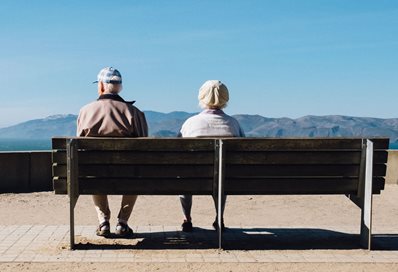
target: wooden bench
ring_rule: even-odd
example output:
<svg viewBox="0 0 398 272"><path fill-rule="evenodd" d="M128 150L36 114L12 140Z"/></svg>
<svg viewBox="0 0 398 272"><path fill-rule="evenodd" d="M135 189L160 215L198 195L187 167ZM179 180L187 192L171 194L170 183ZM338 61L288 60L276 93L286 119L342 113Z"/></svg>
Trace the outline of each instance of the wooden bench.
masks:
<svg viewBox="0 0 398 272"><path fill-rule="evenodd" d="M174 195L184 194L203 195L214 195L218 200L225 195L287 195L340 194L345 195L361 208L361 220L360 243L365 248L371 249L371 232L372 194L379 194L384 188L384 178L386 170L388 139L331 138L281 139L258 138L74 138L53 138L53 181L55 194L68 194L70 199L70 245L74 249L74 209L79 195L103 194ZM219 246L221 249L222 233L219 232ZM222 210L219 201L218 211Z"/></svg>

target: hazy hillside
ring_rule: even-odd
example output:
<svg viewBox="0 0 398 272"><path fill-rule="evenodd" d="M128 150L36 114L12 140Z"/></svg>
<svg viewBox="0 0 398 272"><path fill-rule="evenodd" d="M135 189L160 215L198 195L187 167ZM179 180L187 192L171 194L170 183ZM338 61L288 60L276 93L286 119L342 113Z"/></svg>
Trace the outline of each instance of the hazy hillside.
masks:
<svg viewBox="0 0 398 272"><path fill-rule="evenodd" d="M249 115L242 114L233 116L239 121L247 136L258 137L262 136L265 137L376 137L381 136L390 137L392 142L398 142L398 118L390 119L354 117L334 115L328 116L305 116L297 119L283 118L268 118L258 115ZM71 136L75 135L76 120L77 116L69 114L70 115L55 115L42 119L32 120L8 127L0 129L0 138L5 139L48 139L54 136ZM145 111L148 122L151 136L166 137L171 137L176 136L183 122L195 113L178 112L164 113L150 111Z"/></svg>
<svg viewBox="0 0 398 272"><path fill-rule="evenodd" d="M149 134L153 136L162 137L171 137L176 136L182 125L185 120L194 114L193 113L179 112L163 113L151 111L145 111L145 115L148 123L149 129Z"/></svg>
<svg viewBox="0 0 398 272"><path fill-rule="evenodd" d="M259 116L243 115L236 115L235 118L237 118L247 135L257 137L261 136L270 137L357 137L365 137L384 136L389 137L393 142L398 141L398 118L392 119L368 118L333 115L329 116L307 116L296 119L284 118L267 118Z"/></svg>
<svg viewBox="0 0 398 272"><path fill-rule="evenodd" d="M75 115L70 114L66 115L55 115L42 119L38 119L32 120L25 122L12 126L0 129L0 138L15 139L45 139L50 138L53 136L61 136L63 135L68 136L76 134L76 122L77 116Z"/></svg>
<svg viewBox="0 0 398 272"><path fill-rule="evenodd" d="M67 114L69 115L55 115L42 119L35 119L12 126L0 129L0 138L5 139L45 139L50 138L53 136L76 136L76 125L77 115ZM186 119L195 113L178 112L164 113L149 111L145 111L145 115L149 126L149 134L152 136L161 136L165 137L176 136L181 126Z"/></svg>

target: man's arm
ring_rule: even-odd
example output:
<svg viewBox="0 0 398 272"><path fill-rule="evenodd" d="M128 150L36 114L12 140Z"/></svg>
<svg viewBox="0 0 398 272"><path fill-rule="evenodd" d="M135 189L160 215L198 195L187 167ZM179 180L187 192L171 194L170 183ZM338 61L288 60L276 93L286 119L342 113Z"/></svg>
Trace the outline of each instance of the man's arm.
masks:
<svg viewBox="0 0 398 272"><path fill-rule="evenodd" d="M137 110L136 118L134 119L135 123L135 127L137 134L138 137L148 137L148 127L144 112Z"/></svg>
<svg viewBox="0 0 398 272"><path fill-rule="evenodd" d="M81 113L80 111L77 119L77 125L76 136L84 136L84 132L81 126Z"/></svg>

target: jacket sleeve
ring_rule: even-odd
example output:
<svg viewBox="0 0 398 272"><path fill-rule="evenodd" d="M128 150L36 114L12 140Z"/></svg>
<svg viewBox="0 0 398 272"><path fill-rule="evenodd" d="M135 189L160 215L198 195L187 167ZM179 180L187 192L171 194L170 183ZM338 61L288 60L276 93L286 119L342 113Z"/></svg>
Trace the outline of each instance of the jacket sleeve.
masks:
<svg viewBox="0 0 398 272"><path fill-rule="evenodd" d="M84 131L82 127L81 115L81 111L80 110L77 120L77 126L76 135L77 137L81 136L85 136L84 133Z"/></svg>
<svg viewBox="0 0 398 272"><path fill-rule="evenodd" d="M137 112L135 120L135 128L137 132L137 136L140 137L148 137L148 127L144 112L137 110Z"/></svg>

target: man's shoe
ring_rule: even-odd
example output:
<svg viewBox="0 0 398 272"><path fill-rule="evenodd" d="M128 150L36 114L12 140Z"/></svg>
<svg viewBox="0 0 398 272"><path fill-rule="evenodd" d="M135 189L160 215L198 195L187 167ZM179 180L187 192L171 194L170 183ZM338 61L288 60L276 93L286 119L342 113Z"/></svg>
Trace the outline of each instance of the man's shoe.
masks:
<svg viewBox="0 0 398 272"><path fill-rule="evenodd" d="M125 237L125 238L133 236L133 231L128 225L121 222L118 222L116 226L116 230L115 232L116 236L121 237Z"/></svg>
<svg viewBox="0 0 398 272"><path fill-rule="evenodd" d="M182 224L182 231L185 232L192 232L193 228L192 222L184 220L184 222Z"/></svg>
<svg viewBox="0 0 398 272"><path fill-rule="evenodd" d="M109 221L105 221L99 225L96 231L96 234L97 236L108 237L110 236L110 226Z"/></svg>

